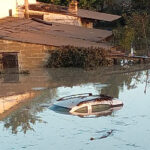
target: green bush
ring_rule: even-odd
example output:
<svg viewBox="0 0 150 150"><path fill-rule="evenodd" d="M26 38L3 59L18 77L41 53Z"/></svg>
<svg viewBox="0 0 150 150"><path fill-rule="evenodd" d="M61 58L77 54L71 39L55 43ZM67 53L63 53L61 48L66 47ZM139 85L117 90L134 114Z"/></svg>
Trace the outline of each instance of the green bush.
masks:
<svg viewBox="0 0 150 150"><path fill-rule="evenodd" d="M107 54L106 50L99 48L95 48L91 47L89 48L85 48L69 46L64 46L64 47L57 48L59 49L49 51L49 56L48 61L46 66L50 68L66 67L70 67L87 68L94 68L99 66L112 64L112 61L111 61L106 58Z"/></svg>

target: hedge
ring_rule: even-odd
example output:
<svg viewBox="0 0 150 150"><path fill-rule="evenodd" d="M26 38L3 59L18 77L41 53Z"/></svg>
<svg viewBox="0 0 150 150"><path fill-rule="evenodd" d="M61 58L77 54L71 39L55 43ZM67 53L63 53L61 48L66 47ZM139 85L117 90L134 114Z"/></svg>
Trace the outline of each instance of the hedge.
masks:
<svg viewBox="0 0 150 150"><path fill-rule="evenodd" d="M46 67L47 66L49 68L69 67L87 68L93 68L106 65L112 65L113 61L107 58L107 52L105 49L99 48L90 47L90 48L77 47L69 46L64 46L59 48L58 49L49 51L49 56Z"/></svg>

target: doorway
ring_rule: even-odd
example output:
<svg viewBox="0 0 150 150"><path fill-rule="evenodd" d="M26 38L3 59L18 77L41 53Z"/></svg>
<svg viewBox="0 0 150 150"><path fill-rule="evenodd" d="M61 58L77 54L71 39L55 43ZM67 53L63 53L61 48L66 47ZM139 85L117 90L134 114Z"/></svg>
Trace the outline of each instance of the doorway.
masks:
<svg viewBox="0 0 150 150"><path fill-rule="evenodd" d="M5 72L3 76L4 78L4 82L10 83L10 82L12 83L13 82L17 83L15 82L19 82L19 76L18 71L19 73L18 62L18 53L14 52L15 53L2 53L2 59L3 71Z"/></svg>
<svg viewBox="0 0 150 150"><path fill-rule="evenodd" d="M18 68L18 53L3 53L2 57L3 67L5 69L14 68Z"/></svg>
<svg viewBox="0 0 150 150"><path fill-rule="evenodd" d="M12 13L12 9L9 9L9 16L12 17L14 15Z"/></svg>

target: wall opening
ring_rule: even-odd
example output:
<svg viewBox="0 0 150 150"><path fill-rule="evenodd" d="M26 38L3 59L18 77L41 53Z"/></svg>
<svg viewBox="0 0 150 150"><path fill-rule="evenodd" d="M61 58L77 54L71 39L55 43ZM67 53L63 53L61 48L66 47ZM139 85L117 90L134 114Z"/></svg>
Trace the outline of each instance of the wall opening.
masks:
<svg viewBox="0 0 150 150"><path fill-rule="evenodd" d="M14 53L16 52L12 53L2 53L0 54L1 58L1 61L2 69L4 72L3 76L5 84L6 83L14 83L19 82L19 76L18 71L19 73L18 60L18 53Z"/></svg>
<svg viewBox="0 0 150 150"><path fill-rule="evenodd" d="M5 69L14 68L18 68L18 53L3 53L2 56L2 61L4 70Z"/></svg>
<svg viewBox="0 0 150 150"><path fill-rule="evenodd" d="M12 16L12 9L9 9L9 16L13 17Z"/></svg>

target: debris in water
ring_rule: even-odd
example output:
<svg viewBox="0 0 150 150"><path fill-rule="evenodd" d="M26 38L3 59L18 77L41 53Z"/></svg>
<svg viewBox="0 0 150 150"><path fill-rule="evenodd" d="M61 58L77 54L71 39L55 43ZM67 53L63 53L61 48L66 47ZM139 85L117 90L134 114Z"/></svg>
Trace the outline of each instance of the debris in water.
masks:
<svg viewBox="0 0 150 150"><path fill-rule="evenodd" d="M111 131L107 131L105 134L98 138L95 138L91 137L90 139L91 141L95 140L102 139L106 138L113 134L114 130L109 130Z"/></svg>
<svg viewBox="0 0 150 150"><path fill-rule="evenodd" d="M90 140L94 140L93 136L92 138L91 136Z"/></svg>

